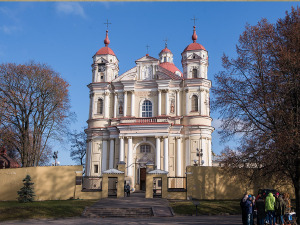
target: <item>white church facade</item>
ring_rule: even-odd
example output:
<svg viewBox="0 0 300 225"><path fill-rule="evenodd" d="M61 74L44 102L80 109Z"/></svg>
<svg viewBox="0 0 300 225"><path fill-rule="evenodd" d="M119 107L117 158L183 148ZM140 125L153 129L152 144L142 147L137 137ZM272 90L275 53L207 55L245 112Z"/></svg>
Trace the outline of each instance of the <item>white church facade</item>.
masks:
<svg viewBox="0 0 300 225"><path fill-rule="evenodd" d="M208 53L202 45L196 42L197 37L194 25L192 41L182 52L182 72L173 64L173 54L166 46L159 54L159 59L152 57L147 54L141 58L135 61L136 66L123 74L119 75L119 60L113 51L109 46L108 31L106 31L106 37L104 41L105 47L101 48L93 57L92 72L92 82L87 86L90 90L90 103L87 133L86 176L101 176L103 171L116 167L119 162L125 162L125 177L132 187L138 189L144 189L145 185L146 164L154 164L155 169L167 171L169 176L184 177L186 166L196 164L206 166L212 166L211 135L214 129L211 125L209 98L211 85L211 81L207 79Z"/></svg>

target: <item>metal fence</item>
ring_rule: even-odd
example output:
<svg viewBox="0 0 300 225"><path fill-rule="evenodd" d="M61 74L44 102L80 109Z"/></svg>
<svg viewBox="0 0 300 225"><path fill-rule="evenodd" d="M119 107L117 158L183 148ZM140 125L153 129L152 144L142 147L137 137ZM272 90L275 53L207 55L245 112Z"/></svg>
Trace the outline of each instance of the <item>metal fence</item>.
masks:
<svg viewBox="0 0 300 225"><path fill-rule="evenodd" d="M187 184L186 181L186 177L168 177L168 191L186 191Z"/></svg>
<svg viewBox="0 0 300 225"><path fill-rule="evenodd" d="M102 189L102 177L96 176L86 176L82 177L82 190L89 191L101 191Z"/></svg>

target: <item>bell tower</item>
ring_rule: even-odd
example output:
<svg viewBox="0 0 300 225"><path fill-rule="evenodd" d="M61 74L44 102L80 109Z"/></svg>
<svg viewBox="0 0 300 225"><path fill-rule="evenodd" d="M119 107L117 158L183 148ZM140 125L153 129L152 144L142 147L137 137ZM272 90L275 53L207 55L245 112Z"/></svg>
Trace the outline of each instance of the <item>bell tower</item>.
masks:
<svg viewBox="0 0 300 225"><path fill-rule="evenodd" d="M196 26L194 26L193 34L192 37L193 43L192 43L185 48L181 55L182 55L182 61L181 59L183 70L183 75L185 79L187 79L202 78L207 79L208 57L208 53L206 49L200 44L196 42L197 38L198 38L196 32Z"/></svg>
<svg viewBox="0 0 300 225"><path fill-rule="evenodd" d="M93 77L92 81L93 83L102 82L110 82L115 79L118 75L119 69L119 65L118 67L119 62L115 54L112 49L108 47L110 41L108 37L108 30L106 30L106 37L104 41L105 47L102 47L93 57L93 65L92 63Z"/></svg>

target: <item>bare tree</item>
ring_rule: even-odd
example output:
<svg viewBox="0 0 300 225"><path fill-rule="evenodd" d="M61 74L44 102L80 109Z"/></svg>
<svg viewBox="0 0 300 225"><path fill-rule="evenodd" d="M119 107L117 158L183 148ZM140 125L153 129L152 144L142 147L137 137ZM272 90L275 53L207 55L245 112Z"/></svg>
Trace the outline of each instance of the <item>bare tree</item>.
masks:
<svg viewBox="0 0 300 225"><path fill-rule="evenodd" d="M227 149L223 151L223 159L228 169L246 167L256 167L255 176L274 175L279 180L283 176L292 182L295 189L297 214L300 216L300 103L300 10L292 8L291 12L286 14L284 18L278 20L276 24L271 24L265 19L261 20L256 26L247 25L246 29L240 37L236 48L238 57L230 59L225 54L222 59L224 69L215 76L216 84L213 90L216 97L212 105L220 112L222 121L221 132L223 138L229 138L237 134L241 137L240 147L234 151Z"/></svg>
<svg viewBox="0 0 300 225"><path fill-rule="evenodd" d="M86 155L86 148L87 134L83 131L77 132L79 131L75 130L73 132L69 134L69 138L71 143L70 156L75 162L80 163L80 165L84 165L85 160L84 159Z"/></svg>
<svg viewBox="0 0 300 225"><path fill-rule="evenodd" d="M69 115L69 108L68 83L61 78L58 73L54 71L47 65L31 62L24 65L18 65L10 63L0 65L0 104L2 107L0 114L1 130L5 131L9 130L11 134L11 138L10 142L20 155L21 163L23 167L34 166L38 166L44 152L49 152L48 141L64 129Z"/></svg>

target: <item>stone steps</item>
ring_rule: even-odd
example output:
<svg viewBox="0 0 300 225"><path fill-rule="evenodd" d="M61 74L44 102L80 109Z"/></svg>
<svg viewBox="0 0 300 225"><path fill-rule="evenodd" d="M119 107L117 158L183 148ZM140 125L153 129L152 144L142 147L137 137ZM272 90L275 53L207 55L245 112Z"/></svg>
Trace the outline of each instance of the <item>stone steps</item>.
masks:
<svg viewBox="0 0 300 225"><path fill-rule="evenodd" d="M149 217L153 216L153 213L151 208L97 208L99 207L95 208L91 207L92 208L88 208L83 212L83 216L86 217L94 218L103 217Z"/></svg>

